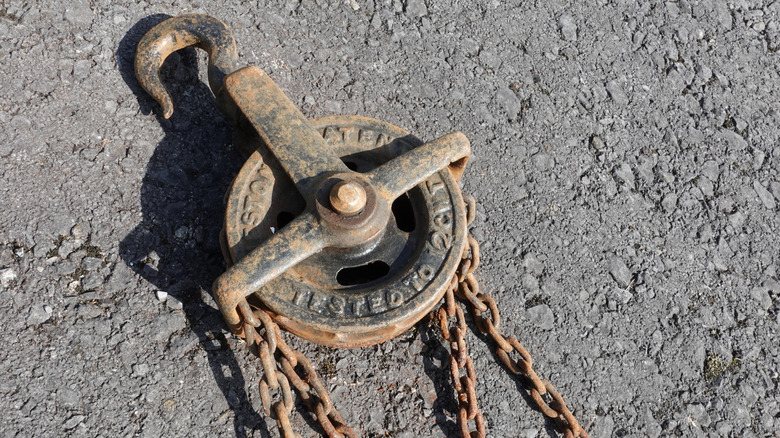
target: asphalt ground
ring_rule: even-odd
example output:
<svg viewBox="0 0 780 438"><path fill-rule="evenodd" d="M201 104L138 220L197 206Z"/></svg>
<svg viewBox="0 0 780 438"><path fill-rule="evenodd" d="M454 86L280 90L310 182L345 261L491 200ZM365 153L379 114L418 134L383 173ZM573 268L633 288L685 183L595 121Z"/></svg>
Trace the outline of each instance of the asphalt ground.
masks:
<svg viewBox="0 0 780 438"><path fill-rule="evenodd" d="M242 164L228 121L217 110L205 79L205 54L189 49L172 56L162 70L177 110L169 121L139 86L132 69L135 46L146 31L170 15L208 13L226 22L237 39L240 63L264 68L308 118L354 113L394 123L426 141L458 129L472 142L472 157L463 179L463 190L477 198L478 212L472 232L483 248L478 278L502 309L502 330L519 338L532 354L539 375L553 382L592 437L655 436L779 437L780 218L779 2L741 1L444 2L432 1L138 2L5 0L0 11L0 261L0 430L3 436L280 436L275 423L264 415L258 394L261 364L228 331L210 294L210 284L225 268L217 241L223 218L222 196ZM338 410L362 436L457 436L455 394L449 381L446 345L430 323L425 321L387 344L351 350L331 349L286 336L317 365ZM508 375L470 321L469 344L478 377L476 391L491 437L556 437L553 426L533 407L522 381ZM304 437L320 434L307 412L295 409L291 423Z"/></svg>

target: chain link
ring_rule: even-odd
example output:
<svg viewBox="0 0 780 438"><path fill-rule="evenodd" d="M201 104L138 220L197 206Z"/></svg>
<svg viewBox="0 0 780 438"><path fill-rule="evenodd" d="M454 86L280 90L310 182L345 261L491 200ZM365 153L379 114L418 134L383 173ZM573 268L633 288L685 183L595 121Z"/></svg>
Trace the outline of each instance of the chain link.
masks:
<svg viewBox="0 0 780 438"><path fill-rule="evenodd" d="M556 389L549 381L540 379L535 372L530 354L516 338L504 336L500 329L501 317L496 303L489 294L482 292L473 274L480 262L479 244L471 235L467 235L468 243L457 271L445 293L441 307L432 313L444 338L450 345L449 367L453 385L458 397L458 425L462 438L485 438L486 424L478 405L475 388L477 378L472 359L469 355L466 342L467 325L463 309L456 297L467 305L479 330L495 342L497 355L505 368L528 381L528 391L542 413L555 421L559 431L567 438L590 437L573 415ZM347 425L332 403L330 397L309 360L301 352L290 347L286 342L279 327L265 310L252 307L244 300L239 304L246 344L260 358L264 373L259 385L262 405L266 415L275 420L283 438L301 438L292 428L289 418L294 405L291 389L295 389L306 407L316 418L326 435L331 438L357 438L357 433ZM467 226L471 226L476 214L476 203L473 197L465 195ZM518 358L511 358L514 352Z"/></svg>

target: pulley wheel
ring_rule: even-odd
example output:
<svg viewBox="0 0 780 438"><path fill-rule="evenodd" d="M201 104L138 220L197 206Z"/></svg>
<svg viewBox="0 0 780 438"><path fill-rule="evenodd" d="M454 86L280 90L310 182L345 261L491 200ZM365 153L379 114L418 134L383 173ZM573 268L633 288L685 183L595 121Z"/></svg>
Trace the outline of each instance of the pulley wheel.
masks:
<svg viewBox="0 0 780 438"><path fill-rule="evenodd" d="M446 166L392 201L386 222L357 244L324 247L278 275L247 297L250 304L269 310L275 320L286 329L308 340L335 347L354 347L382 342L403 332L417 322L438 303L456 271L466 244L466 224L465 209L455 176ZM284 169L258 136L240 134L237 142L241 151L253 151L235 179L226 198L226 213L223 237L223 251L229 266L239 261L255 248L290 225L295 218L311 210ZM352 206L379 202L368 187L363 187L359 177L419 146L422 142L397 126L374 119L354 116L335 116L308 121L324 139L328 150L324 154L338 157L358 178L354 181L329 188L330 199L317 201L331 208L338 207L345 217L343 221L358 220L350 217ZM398 175L408 179L414 175Z"/></svg>

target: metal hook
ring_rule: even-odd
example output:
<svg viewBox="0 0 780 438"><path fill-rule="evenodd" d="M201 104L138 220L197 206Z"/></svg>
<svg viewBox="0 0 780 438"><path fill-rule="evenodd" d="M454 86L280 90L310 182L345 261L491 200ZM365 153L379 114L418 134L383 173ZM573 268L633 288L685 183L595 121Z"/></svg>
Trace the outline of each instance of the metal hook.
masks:
<svg viewBox="0 0 780 438"><path fill-rule="evenodd" d="M158 24L147 33L138 44L135 61L135 73L141 85L163 107L163 115L167 120L173 113L173 102L161 80L159 71L166 58L172 53L183 48L194 46L202 49L209 54L208 77L210 86L216 98L218 107L226 114L231 113L226 105L230 99L222 96L225 77L237 69L237 53L235 40L231 32L223 22L211 16L200 14L189 14L168 19Z"/></svg>

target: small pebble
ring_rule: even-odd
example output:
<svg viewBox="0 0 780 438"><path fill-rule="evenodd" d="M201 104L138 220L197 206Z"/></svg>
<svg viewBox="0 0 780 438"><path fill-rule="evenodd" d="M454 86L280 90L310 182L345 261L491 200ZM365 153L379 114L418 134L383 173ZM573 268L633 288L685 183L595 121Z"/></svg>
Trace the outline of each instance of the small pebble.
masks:
<svg viewBox="0 0 780 438"><path fill-rule="evenodd" d="M609 272L613 278L618 284L621 288L628 288L632 281L632 273L623 261L615 256L610 262L609 268Z"/></svg>
<svg viewBox="0 0 780 438"><path fill-rule="evenodd" d="M558 23L558 27L564 39L571 42L575 42L577 39L577 27L573 19L570 15L564 15L559 18Z"/></svg>
<svg viewBox="0 0 780 438"><path fill-rule="evenodd" d="M82 280L82 288L85 290L93 290L98 288L103 282L105 278L100 272L89 272Z"/></svg>
<svg viewBox="0 0 780 438"><path fill-rule="evenodd" d="M74 415L67 419L62 425L63 430L69 430L73 429L80 424L81 424L86 417L83 415Z"/></svg>
<svg viewBox="0 0 780 438"><path fill-rule="evenodd" d="M508 88L500 88L496 94L496 102L503 107L507 114L509 119L515 119L522 109L522 102L518 98L513 91Z"/></svg>
<svg viewBox="0 0 780 438"><path fill-rule="evenodd" d="M527 271L533 275L539 277L543 272L544 266L542 262L537 258L535 254L531 253L527 253L523 258L523 264ZM538 287L538 281L537 283L537 289Z"/></svg>
<svg viewBox="0 0 780 438"><path fill-rule="evenodd" d="M739 390L745 398L747 406L751 407L758 401L759 397L758 395L751 385L745 381L742 381L739 386Z"/></svg>
<svg viewBox="0 0 780 438"><path fill-rule="evenodd" d="M740 231L745 221L745 215L738 211L728 216L729 220L729 221L734 229L737 231Z"/></svg>
<svg viewBox="0 0 780 438"><path fill-rule="evenodd" d="M80 248L83 243L83 241L73 238L75 239L66 239L61 242L57 252L61 258L66 258L75 252Z"/></svg>
<svg viewBox="0 0 780 438"><path fill-rule="evenodd" d="M742 136L735 132L730 130L725 130L721 132L722 138L729 144L730 148L736 151L741 151L747 148L748 144L746 140Z"/></svg>
<svg viewBox="0 0 780 438"><path fill-rule="evenodd" d="M702 194L708 197L714 197L714 187L712 183L709 179L705 177L697 178L696 184L698 188ZM696 198L699 199L701 198Z"/></svg>
<svg viewBox="0 0 780 438"><path fill-rule="evenodd" d="M161 302L165 302L168 297L168 293L166 291L158 290L155 294L157 299Z"/></svg>
<svg viewBox="0 0 780 438"><path fill-rule="evenodd" d="M79 240L85 240L88 236L88 232L81 225L77 224L72 227L70 233L73 238Z"/></svg>
<svg viewBox="0 0 780 438"><path fill-rule="evenodd" d="M613 436L613 431L615 426L614 421L611 415L607 415L603 416L596 416L592 426L588 430L591 436L598 437L609 437Z"/></svg>
<svg viewBox="0 0 780 438"><path fill-rule="evenodd" d="M539 170L544 171L551 170L554 166L554 159L547 154L542 152L539 152L532 157L532 162Z"/></svg>
<svg viewBox="0 0 780 438"><path fill-rule="evenodd" d="M703 64L699 64L696 68L696 74L699 79L703 82L705 82L709 80L712 76L712 70L707 66Z"/></svg>
<svg viewBox="0 0 780 438"><path fill-rule="evenodd" d="M81 287L81 283L79 280L75 280L68 283L67 288L68 292L73 295L77 294L80 287Z"/></svg>
<svg viewBox="0 0 780 438"><path fill-rule="evenodd" d="M92 60L78 60L74 65L73 74L76 79L85 79L89 74L89 72L92 67Z"/></svg>
<svg viewBox="0 0 780 438"><path fill-rule="evenodd" d="M182 301L171 295L170 294L167 298L166 303L168 308L172 310L180 310L184 307Z"/></svg>
<svg viewBox="0 0 780 438"><path fill-rule="evenodd" d="M177 332L186 328L186 319L181 312L177 312L173 313L164 313L160 314L150 327L152 341L153 340L157 342L163 341L167 341L173 333Z"/></svg>
<svg viewBox="0 0 780 438"><path fill-rule="evenodd" d="M621 106L625 105L629 101L627 96L618 82L613 80L606 83L606 88L610 96L615 103Z"/></svg>
<svg viewBox="0 0 780 438"><path fill-rule="evenodd" d="M711 419L704 405L696 403L697 404L688 404L687 409L688 413L692 420L694 420L698 426L702 426L706 427L711 424Z"/></svg>
<svg viewBox="0 0 780 438"><path fill-rule="evenodd" d="M51 318L51 314L46 311L42 305L33 305L27 318L26 322L28 326L37 326L46 322Z"/></svg>
<svg viewBox="0 0 780 438"><path fill-rule="evenodd" d="M13 281L18 277L16 273L11 267L6 269L0 270L0 284L4 287L6 287Z"/></svg>
<svg viewBox="0 0 780 438"><path fill-rule="evenodd" d="M713 160L709 160L702 165L702 169L701 174L707 178L712 182L717 182L720 174L719 166L717 162Z"/></svg>
<svg viewBox="0 0 780 438"><path fill-rule="evenodd" d="M738 425L745 427L749 427L752 423L752 419L749 410L746 406L740 404L738 405L732 405L731 409L734 416Z"/></svg>
<svg viewBox="0 0 780 438"><path fill-rule="evenodd" d="M740 132L744 131L747 127L748 126L746 121L741 118L737 117L733 118L735 125L736 129ZM759 150L761 149L757 149L754 151L759 152L763 155L763 151Z"/></svg>
<svg viewBox="0 0 780 438"><path fill-rule="evenodd" d="M149 371L149 366L146 364L141 363L143 364L137 364L133 365L133 373L137 376L142 376L146 375Z"/></svg>
<svg viewBox="0 0 780 438"><path fill-rule="evenodd" d="M611 298L617 302L624 305L630 301L633 296L634 295L625 288L613 288L612 291Z"/></svg>
<svg viewBox="0 0 780 438"><path fill-rule="evenodd" d="M776 199L780 199L780 182L779 182L774 181L770 182L770 188L771 194L772 192Z"/></svg>
<svg viewBox="0 0 780 438"><path fill-rule="evenodd" d="M408 15L412 17L421 17L427 15L428 13L427 7L424 0L407 0L405 4L404 12Z"/></svg>
<svg viewBox="0 0 780 438"><path fill-rule="evenodd" d="M523 286L530 294L534 294L539 292L540 288L538 279L532 275L527 273L521 277L521 281Z"/></svg>
<svg viewBox="0 0 780 438"><path fill-rule="evenodd" d="M102 260L98 258L92 257L85 257L81 263L82 268L88 271L94 271L98 269L102 264Z"/></svg>
<svg viewBox="0 0 780 438"><path fill-rule="evenodd" d="M712 262L715 269L719 272L725 272L729 270L729 268L724 258L718 254L714 254L712 258Z"/></svg>
<svg viewBox="0 0 780 438"><path fill-rule="evenodd" d="M669 193L665 195L661 202L662 206L667 213L673 212L676 206L677 202L677 197L675 193Z"/></svg>
<svg viewBox="0 0 780 438"><path fill-rule="evenodd" d="M181 226L175 230L174 234L177 239L183 240L187 237L188 231L188 227L184 226Z"/></svg>
<svg viewBox="0 0 780 438"><path fill-rule="evenodd" d="M755 170L759 170L763 165L766 158L766 154L762 151L759 149L757 149L753 151L753 169Z"/></svg>
<svg viewBox="0 0 780 438"><path fill-rule="evenodd" d="M629 187L634 190L635 186L635 179L634 174L630 166L626 163L622 163L615 168L614 172L616 177L625 183Z"/></svg>
<svg viewBox="0 0 780 438"><path fill-rule="evenodd" d="M763 204L767 209L774 210L776 207L776 202L774 197L758 180L754 180L753 187L758 196Z"/></svg>
<svg viewBox="0 0 780 438"><path fill-rule="evenodd" d="M554 314L548 305L544 304L541 304L536 306L532 307L527 310L527 314L529 321L538 327L543 330L549 330L553 328L554 324Z"/></svg>
<svg viewBox="0 0 780 438"><path fill-rule="evenodd" d="M762 309L767 310L772 307L772 299L767 289L763 287L758 287L751 290L751 297L757 301Z"/></svg>

